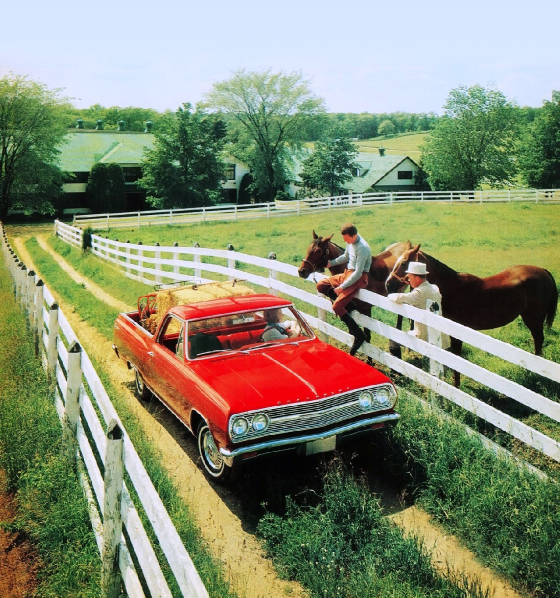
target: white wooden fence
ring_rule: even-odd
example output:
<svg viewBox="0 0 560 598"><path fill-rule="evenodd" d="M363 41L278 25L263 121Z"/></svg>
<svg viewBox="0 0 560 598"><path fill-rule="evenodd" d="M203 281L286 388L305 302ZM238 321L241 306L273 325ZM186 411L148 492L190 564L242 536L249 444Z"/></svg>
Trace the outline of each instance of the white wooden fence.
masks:
<svg viewBox="0 0 560 598"><path fill-rule="evenodd" d="M15 297L26 311L37 354L55 385L55 405L63 427L66 444L75 455L79 466L80 480L88 501L90 516L101 558L103 597L112 598L119 595L121 577L128 596L138 598L146 596L168 598L173 596L138 511L141 507L155 535L177 585L185 598L207 598L208 594L169 516L115 410L86 352L82 349L76 336L47 286L20 261L10 246L0 222L2 252L13 279ZM141 503L135 506L127 483L122 482L125 471Z"/></svg>
<svg viewBox="0 0 560 598"><path fill-rule="evenodd" d="M133 212L75 215L73 222L74 226L91 227L97 229L132 227L181 224L214 221L233 221L260 218L269 218L286 215L307 213L314 211L363 206L384 205L415 201L432 201L456 203L510 202L527 201L538 203L560 203L560 190L550 189L506 189L504 190L445 191L411 191L352 194L329 197L244 205L236 205L228 207L217 206L198 208L142 211Z"/></svg>
<svg viewBox="0 0 560 598"><path fill-rule="evenodd" d="M262 258L233 251L190 247L147 246L111 240L92 234L92 253L120 267L126 276L150 284L183 281L203 282L209 280L204 275L240 278L274 293L280 293L303 302L315 310L315 314L305 314L311 325L324 335L350 345L353 337L325 321L327 312L332 312L330 300L316 294L314 281L307 281L310 290L303 290L280 280L279 275L298 278L297 267L272 259ZM537 430L429 373L388 353L372 344L363 344L361 352L395 371L408 377L446 399L479 417L560 463L560 443ZM353 312L355 319L373 332L401 344L498 392L560 423L560 403L427 342L423 341L380 321ZM542 358L435 314L407 305L397 305L386 298L366 290L360 290L359 298L381 309L425 323L429 327L441 331L485 352L556 382L560 382L560 364ZM81 247L81 230L55 220L55 233L66 242ZM237 267L238 263L259 270L259 274Z"/></svg>

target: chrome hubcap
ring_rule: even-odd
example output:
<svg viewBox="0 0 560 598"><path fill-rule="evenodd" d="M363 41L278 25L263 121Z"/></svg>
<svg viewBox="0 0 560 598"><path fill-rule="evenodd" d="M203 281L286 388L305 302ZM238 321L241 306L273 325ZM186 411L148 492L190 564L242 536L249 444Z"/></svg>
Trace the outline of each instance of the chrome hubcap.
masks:
<svg viewBox="0 0 560 598"><path fill-rule="evenodd" d="M211 433L207 430L204 434L202 439L203 449L204 455L206 460L211 467L216 470L220 470L223 465L223 460L221 456L215 443Z"/></svg>

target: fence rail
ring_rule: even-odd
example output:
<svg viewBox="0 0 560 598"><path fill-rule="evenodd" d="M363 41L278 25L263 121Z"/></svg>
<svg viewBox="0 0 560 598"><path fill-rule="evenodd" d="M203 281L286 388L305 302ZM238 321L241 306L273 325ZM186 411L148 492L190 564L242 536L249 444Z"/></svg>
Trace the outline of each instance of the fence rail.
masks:
<svg viewBox="0 0 560 598"><path fill-rule="evenodd" d="M303 302L315 310L315 314L305 314L311 325L324 335L350 345L353 339L349 334L328 323L326 319L327 312L332 312L330 301L316 294L314 281L308 281L309 291L282 281L278 275L299 279L296 267L276 260L258 257L233 251L190 247L149 246L119 242L92 234L92 253L122 268L125 275L148 284L182 281L204 282L203 273L218 276L241 278L273 293L279 293ZM560 443L552 438L441 379L366 342L361 351L378 362L411 379L455 404L483 419L560 463ZM430 358L434 362L448 367L560 423L560 404L499 374L494 373L434 345L414 337L380 321L354 312L354 316L359 323L379 335L394 341ZM430 312L407 305L397 305L386 298L362 289L359 298L380 309L422 322L431 328L457 338L468 344L541 376L560 383L560 364L545 359ZM54 229L62 240L80 247L81 230L56 220ZM247 266L260 272L247 271ZM244 269L238 268L236 264L242 264ZM213 261L204 262L203 257Z"/></svg>
<svg viewBox="0 0 560 598"><path fill-rule="evenodd" d="M540 203L560 203L560 189L506 189L501 190L431 191L411 191L352 194L328 197L254 204L177 209L79 215L74 215L73 226L87 226L97 229L107 229L124 227L185 224L214 221L233 221L260 218L270 218L292 214L299 214L323 210L374 205L388 205L416 201L432 201L458 203L514 202L525 201Z"/></svg>
<svg viewBox="0 0 560 598"><path fill-rule="evenodd" d="M119 596L121 577L128 596L138 598L147 596L166 598L174 597L140 515L141 509L155 535L176 583L185 598L207 598L208 594L181 540L89 358L49 289L37 275L20 260L10 246L0 222L2 252L13 281L15 297L26 311L37 354L52 380L56 382L54 403L62 425L67 447L78 462L81 484L88 501L90 517L101 558L103 595L109 598ZM128 483L122 482L125 471L140 502L138 506L133 502ZM79 235L68 231L74 243Z"/></svg>

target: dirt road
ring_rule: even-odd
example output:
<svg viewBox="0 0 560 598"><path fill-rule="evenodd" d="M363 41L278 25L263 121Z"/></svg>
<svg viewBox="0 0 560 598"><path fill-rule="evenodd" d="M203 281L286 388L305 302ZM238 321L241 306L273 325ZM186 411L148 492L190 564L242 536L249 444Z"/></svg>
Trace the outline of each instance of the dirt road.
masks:
<svg viewBox="0 0 560 598"><path fill-rule="evenodd" d="M185 430L157 403L143 405L133 395L132 375L114 355L109 342L75 313L53 289L49 287L88 354L105 369L149 440L157 447L162 456L161 461L171 476L181 498L185 501L196 520L201 534L215 558L219 560L233 588L239 595L252 598L289 596L295 598L306 595L305 590L297 584L280 580L270 562L265 557L259 543L252 532L257 518L254 511L260 507L254 498L263 492L263 486L277 485L272 489L266 488L266 495L282 494L290 484L289 477L312 475L311 469L295 472L288 465L270 473L264 469L249 480L254 486L250 489L238 486L231 489L215 488L206 479L199 468L195 443ZM391 517L407 534L417 536L433 553L434 566L444 574L451 570L479 579L481 585L489 590L488 596L498 598L521 598L519 594L491 570L481 565L470 551L432 522L425 512L414 506L395 513ZM108 295L90 280L86 280L56 253L56 261L75 280L114 308L116 313L126 308L123 303ZM14 249L25 263L37 271L24 245L24 238L18 237L13 240ZM39 244L49 252L53 252L42 233L38 238Z"/></svg>

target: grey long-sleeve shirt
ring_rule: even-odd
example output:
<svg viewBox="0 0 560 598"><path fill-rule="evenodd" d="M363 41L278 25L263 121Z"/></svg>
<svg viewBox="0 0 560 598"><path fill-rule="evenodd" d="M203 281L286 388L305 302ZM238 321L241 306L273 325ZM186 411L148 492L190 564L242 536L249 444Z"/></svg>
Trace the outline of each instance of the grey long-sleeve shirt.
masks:
<svg viewBox="0 0 560 598"><path fill-rule="evenodd" d="M347 244L345 252L335 259L330 261L329 265L333 266L345 264L347 270L353 270L353 273L339 286L344 289L351 286L358 281L364 272L368 273L370 269L372 261L371 249L366 241L359 235L357 235L356 243Z"/></svg>

